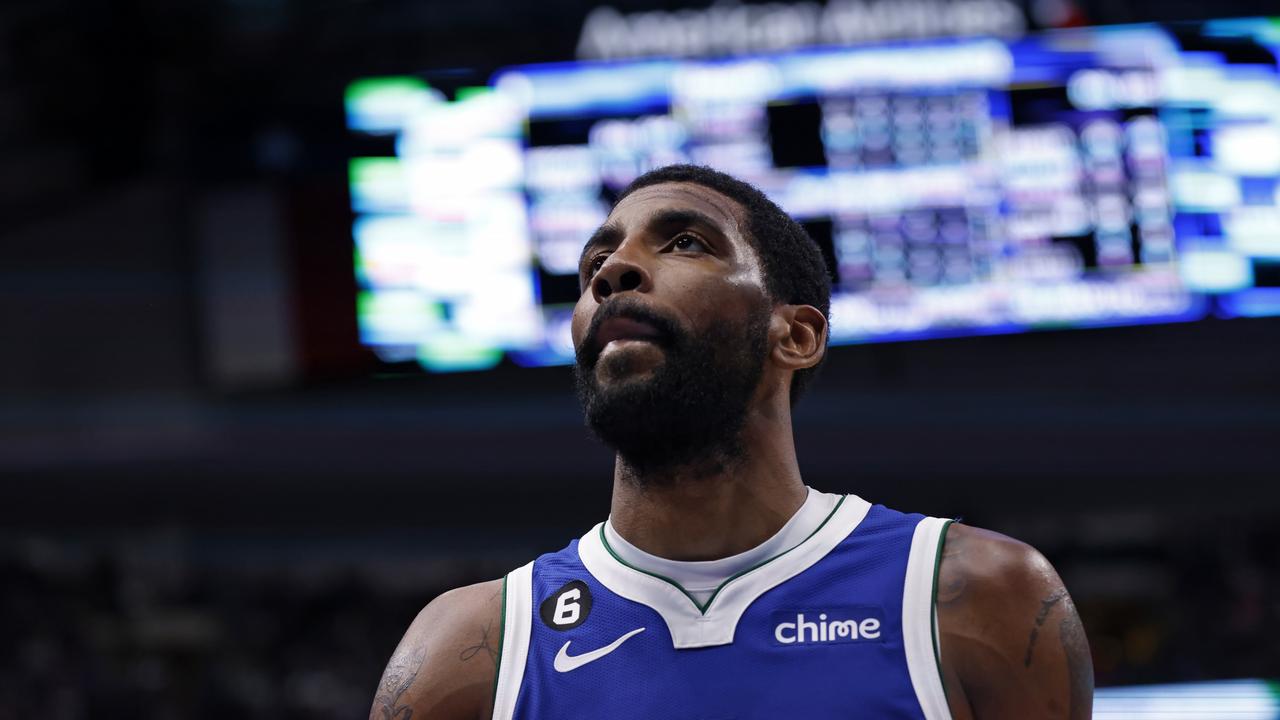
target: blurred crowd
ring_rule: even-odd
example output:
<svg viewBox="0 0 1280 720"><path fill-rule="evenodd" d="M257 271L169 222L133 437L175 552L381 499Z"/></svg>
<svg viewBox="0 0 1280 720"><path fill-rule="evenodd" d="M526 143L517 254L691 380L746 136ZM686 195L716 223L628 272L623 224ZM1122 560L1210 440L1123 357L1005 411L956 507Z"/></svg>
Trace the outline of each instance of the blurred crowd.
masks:
<svg viewBox="0 0 1280 720"><path fill-rule="evenodd" d="M285 558L254 565L252 548L244 549L246 565L224 560L202 563L189 555L186 543L150 538L139 546L96 549L25 540L6 548L0 564L0 718L128 718L162 720L186 718L365 718L381 671L399 637L422 605L447 587L471 581L467 572L436 568L426 574L394 570L380 579L358 563L299 563Z"/></svg>

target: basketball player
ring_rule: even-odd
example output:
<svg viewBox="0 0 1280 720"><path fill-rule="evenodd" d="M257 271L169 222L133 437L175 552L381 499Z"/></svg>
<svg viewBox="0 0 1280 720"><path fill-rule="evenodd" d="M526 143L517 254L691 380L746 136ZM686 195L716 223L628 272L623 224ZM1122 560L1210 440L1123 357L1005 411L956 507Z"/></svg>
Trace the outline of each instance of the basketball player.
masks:
<svg viewBox="0 0 1280 720"><path fill-rule="evenodd" d="M590 429L617 452L610 516L579 539L497 580L455 590L432 601L412 623L385 671L369 717L382 720L551 720L910 719L1085 719L1092 715L1092 664L1082 625L1060 578L1037 550L1008 537L941 519L900 513L849 495L826 494L803 485L793 444L790 410L823 359L827 342L828 276L819 250L803 229L756 189L724 174L693 166L672 166L643 175L629 187L581 254L581 294L572 323L578 391Z"/></svg>

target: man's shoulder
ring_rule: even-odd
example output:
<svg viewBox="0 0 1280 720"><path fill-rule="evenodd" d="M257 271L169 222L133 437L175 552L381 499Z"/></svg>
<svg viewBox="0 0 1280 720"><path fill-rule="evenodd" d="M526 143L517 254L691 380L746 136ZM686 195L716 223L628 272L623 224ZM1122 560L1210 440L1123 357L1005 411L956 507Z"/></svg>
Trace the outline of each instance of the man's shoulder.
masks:
<svg viewBox="0 0 1280 720"><path fill-rule="evenodd" d="M504 579L496 579L453 589L441 594L426 605L414 620L406 634L405 639L417 642L438 643L460 634L466 636L468 627L477 623L486 623L491 620L501 621ZM491 634L496 642L497 627Z"/></svg>
<svg viewBox="0 0 1280 720"><path fill-rule="evenodd" d="M974 590L998 591L1021 587L1032 589L1054 573L1052 565L1036 548L1024 542L1000 533L957 522L949 523L944 537L941 573L955 584L962 583ZM940 593L946 585L940 582Z"/></svg>
<svg viewBox="0 0 1280 720"><path fill-rule="evenodd" d="M414 717L448 720L473 720L489 713L501 641L503 580L493 580L448 591L428 603L411 623L388 663L374 699L369 719L387 720Z"/></svg>
<svg viewBox="0 0 1280 720"><path fill-rule="evenodd" d="M1084 632L1071 598L1054 567L1035 547L1006 535L953 522L946 530L938 573L936 605L944 679L956 718L968 716L955 710L957 695L975 710L974 715L1012 716L1024 712L1042 713L1044 717L1087 718L1092 694L1092 668ZM1070 683L1061 685L1064 675Z"/></svg>
<svg viewBox="0 0 1280 720"><path fill-rule="evenodd" d="M1039 612L1040 607L1051 608L1063 602L1070 604L1070 599L1055 569L1042 553L1027 543L993 531L954 522L948 525L944 536L937 581L937 604L940 622L944 629L949 625L986 625L989 619L1016 617L1029 606Z"/></svg>

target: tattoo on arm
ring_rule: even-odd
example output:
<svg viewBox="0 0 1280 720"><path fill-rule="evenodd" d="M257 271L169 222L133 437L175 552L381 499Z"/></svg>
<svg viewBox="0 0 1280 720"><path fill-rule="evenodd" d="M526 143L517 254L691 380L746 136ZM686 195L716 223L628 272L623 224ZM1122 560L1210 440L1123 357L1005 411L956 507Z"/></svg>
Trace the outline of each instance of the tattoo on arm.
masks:
<svg viewBox="0 0 1280 720"><path fill-rule="evenodd" d="M371 720L378 718L382 720L412 720L414 710L407 704L402 703L401 699L421 670L425 657L425 648L415 647L405 653L396 655L388 664L378 689L374 704L374 710L371 714Z"/></svg>
<svg viewBox="0 0 1280 720"><path fill-rule="evenodd" d="M1023 666L1029 668L1032 663L1033 652L1040 630L1054 606L1069 596L1065 588L1060 588L1041 601L1041 607L1036 617L1030 633Z"/></svg>
<svg viewBox="0 0 1280 720"><path fill-rule="evenodd" d="M468 661L475 657L482 652L487 654L496 667L498 659L498 652L491 646L490 639L490 635L492 628L492 621L489 621L480 631L480 637L476 644L463 649L459 655L459 659L464 662Z"/></svg>

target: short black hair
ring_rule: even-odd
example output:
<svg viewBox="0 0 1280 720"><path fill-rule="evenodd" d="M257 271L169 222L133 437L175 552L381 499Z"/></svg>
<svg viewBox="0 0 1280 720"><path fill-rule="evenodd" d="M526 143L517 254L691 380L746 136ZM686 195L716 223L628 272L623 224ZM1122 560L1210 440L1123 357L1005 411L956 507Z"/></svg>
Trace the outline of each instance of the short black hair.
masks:
<svg viewBox="0 0 1280 720"><path fill-rule="evenodd" d="M756 187L722 172L704 166L677 164L654 169L638 177L625 188L617 198L617 203L640 188L665 183L693 183L713 190L739 203L747 213L747 238L761 259L767 291L774 303L808 305L818 309L829 322L831 285L829 272L820 248L803 227ZM794 405L825 361L825 352L821 361L813 367L797 371L792 379L790 401Z"/></svg>

